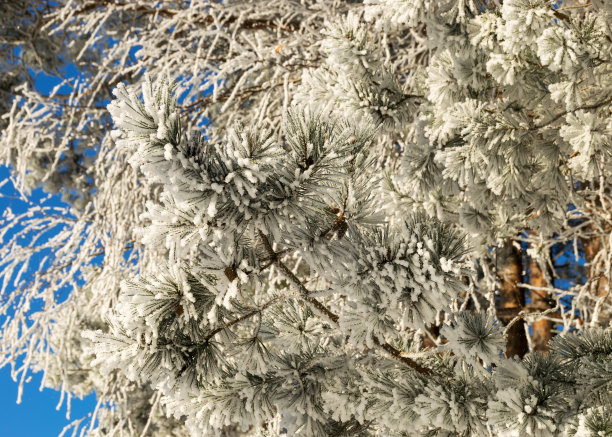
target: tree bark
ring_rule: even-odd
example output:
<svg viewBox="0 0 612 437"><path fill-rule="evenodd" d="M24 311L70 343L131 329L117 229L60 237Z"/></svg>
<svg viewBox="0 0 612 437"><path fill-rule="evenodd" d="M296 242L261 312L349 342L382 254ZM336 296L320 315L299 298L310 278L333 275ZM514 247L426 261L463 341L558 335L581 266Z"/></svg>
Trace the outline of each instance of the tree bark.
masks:
<svg viewBox="0 0 612 437"><path fill-rule="evenodd" d="M553 324L551 320L543 318L532 323L532 351L537 351L545 353L549 350L549 342L552 337L552 332ZM539 287L543 288L550 287L537 259L530 257L529 264L529 283L534 287ZM530 307L539 311L544 311L551 308L550 301L549 292L541 289L531 289L531 298Z"/></svg>
<svg viewBox="0 0 612 437"><path fill-rule="evenodd" d="M602 307L600 308L599 325L606 327L612 322L612 296L609 291L610 287L608 274L605 264L609 249L606 243L612 233L612 222L609 217L612 210L612 204L610 197L612 186L608 183L604 183L603 189L598 181L589 184L585 183L580 184L581 190L590 190L592 198L587 202L585 215L590 222L585 228L586 232L580 238L587 269L587 278L588 291L593 302L605 297Z"/></svg>
<svg viewBox="0 0 612 437"><path fill-rule="evenodd" d="M600 236L596 235L591 238L582 242L583 246L583 250L588 268L588 280L594 282L595 284L594 288L595 296L600 297L605 295L608 282L608 278L599 272L597 267L594 263L596 255L602 250L603 244Z"/></svg>
<svg viewBox="0 0 612 437"><path fill-rule="evenodd" d="M497 257L498 277L500 281L500 295L499 308L503 310L516 310L518 313L525 305L525 298L523 290L517 285L521 282L522 276L522 254L520 250L515 247L512 240L508 240L504 246L497 249ZM516 356L522 358L528 351L528 344L525 329L525 321L519 320L510 327L507 333L505 354L508 358ZM503 314L500 318L504 324L507 324L514 318Z"/></svg>
<svg viewBox="0 0 612 437"><path fill-rule="evenodd" d="M599 322L602 326L607 326L610 322L610 315L605 306L611 305L611 298L608 291L609 283L609 279L606 275L606 273L596 258L601 251L605 250L603 238L608 236L612 230L608 225L602 231L591 225L589 227L592 232L591 238L581 240L587 268L587 281L590 285L593 298L598 299L606 296L603 313L600 317Z"/></svg>

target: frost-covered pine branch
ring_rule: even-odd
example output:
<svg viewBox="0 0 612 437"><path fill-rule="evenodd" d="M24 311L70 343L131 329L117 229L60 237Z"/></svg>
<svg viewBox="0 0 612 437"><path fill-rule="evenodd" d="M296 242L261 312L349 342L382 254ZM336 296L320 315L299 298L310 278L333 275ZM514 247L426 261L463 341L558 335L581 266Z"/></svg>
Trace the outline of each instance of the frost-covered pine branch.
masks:
<svg viewBox="0 0 612 437"><path fill-rule="evenodd" d="M355 166L367 161L373 135L371 127L350 124L297 109L288 114L282 143L270 139L264 126L230 132L227 139L212 143L181 132L168 81L145 82L141 102L135 93L120 88L110 110L121 132L120 147L137 149L131 163L164 187L160 204L149 204L150 226L142 230L143 235L166 235L150 239L156 244L163 240L170 253L168 263L123 284L119 304L111 315L109 332L87 332L103 374L117 369L133 381L152 384L161 394L160 402L178 419L184 417L191 434L219 433L257 435L265 430L276 435L331 435L355 429L359 432L406 432L406 422L396 420L397 414L410 418L415 433L447 432L477 436L491 427L499 433L514 432L541 435L571 432L607 404L608 380L588 370L612 360L609 331L593 331L582 337L569 334L556 340L549 355L532 354L521 361L502 358L503 332L492 316L481 313L457 312L441 332L449 341L442 349L426 356L411 357L410 349L419 349L418 331L435 322L439 312L451 313L465 288L460 278L467 273L464 242L452 229L422 215L392 226L385 220L360 222L346 201L333 203L352 194L344 188L360 174L374 168ZM326 291L326 298L315 297L318 290L307 286L310 281ZM399 396L389 394L407 382L411 388ZM156 225L159 213L172 228ZM198 233L172 230L198 228ZM381 184L374 176L369 184Z"/></svg>
<svg viewBox="0 0 612 437"><path fill-rule="evenodd" d="M611 142L610 7L605 2L368 0L364 2L210 1L111 3L94 0L1 6L7 24L2 32L2 107L0 160L12 166L15 184L24 200L35 187L62 194L68 206L60 210L31 202L25 214L4 214L2 314L11 314L3 325L0 359L23 384L30 370L45 372L43 384L77 396L96 390L100 404L81 430L92 435L393 435L585 435L609 432L610 301L610 146ZM36 89L32 70L58 76L58 86L48 93ZM30 312L37 298L46 303L41 311ZM65 77L67 65L78 69L77 77Z"/></svg>

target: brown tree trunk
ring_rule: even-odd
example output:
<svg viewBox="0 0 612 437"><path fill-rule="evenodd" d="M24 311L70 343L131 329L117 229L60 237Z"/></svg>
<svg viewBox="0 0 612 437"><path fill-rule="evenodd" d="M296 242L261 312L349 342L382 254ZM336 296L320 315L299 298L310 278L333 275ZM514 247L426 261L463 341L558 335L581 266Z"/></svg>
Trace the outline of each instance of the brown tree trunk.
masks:
<svg viewBox="0 0 612 437"><path fill-rule="evenodd" d="M552 331L553 325L552 321L543 318L532 323L532 345L533 351L547 352L549 348L548 344L552 337ZM540 287L545 288L549 286L548 282L536 258L530 258L529 263L529 283L534 287ZM541 312L551 308L549 301L549 295L548 291L540 289L531 289L531 298L530 307Z"/></svg>
<svg viewBox="0 0 612 437"><path fill-rule="evenodd" d="M523 290L517 285L521 282L522 274L522 256L521 251L514 246L510 239L505 245L497 250L497 260L498 276L500 280L500 296L501 296L499 308L501 311L500 319L504 324L508 324L521 310L525 305L525 298ZM507 333L505 355L509 358L517 355L521 358L528 352L528 344L525 331L525 323L522 319L512 325Z"/></svg>
<svg viewBox="0 0 612 437"><path fill-rule="evenodd" d="M600 236L593 236L592 238L582 241L585 260L588 266L588 280L595 283L594 290L594 295L598 297L604 296L607 292L608 278L600 273L599 270L593 263L597 254L602 250L603 245Z"/></svg>
<svg viewBox="0 0 612 437"><path fill-rule="evenodd" d="M603 237L607 238L612 230L611 226L607 226L602 230L598 229L594 226L588 226L594 235L590 238L581 240L586 263L588 268L587 273L588 275L587 280L590 285L593 298L598 299L602 297L606 297L603 309L603 314L600 315L599 324L605 327L609 324L611 320L608 306L612 305L612 296L610 296L608 291L609 283L609 279L603 269L596 261L596 257L604 248Z"/></svg>
<svg viewBox="0 0 612 437"><path fill-rule="evenodd" d="M606 296L603 308L603 314L600 313L599 324L605 327L612 321L612 297L609 293L609 278L606 270L602 265L605 261L596 259L601 250L606 250L604 242L609 238L612 231L612 224L609 219L609 214L612 209L612 204L608 201L612 186L606 182L603 188L604 196L595 195L586 206L586 217L590 218L590 222L585 229L588 233L580 238L587 267L587 283L589 287L589 292L594 301ZM600 183L596 182L580 184L581 190L591 190L592 194L602 190Z"/></svg>

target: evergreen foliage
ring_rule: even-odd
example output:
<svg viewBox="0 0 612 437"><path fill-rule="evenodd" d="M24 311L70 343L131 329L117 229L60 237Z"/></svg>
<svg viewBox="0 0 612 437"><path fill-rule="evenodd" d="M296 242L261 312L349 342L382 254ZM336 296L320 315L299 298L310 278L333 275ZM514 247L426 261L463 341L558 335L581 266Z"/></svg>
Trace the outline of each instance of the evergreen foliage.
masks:
<svg viewBox="0 0 612 437"><path fill-rule="evenodd" d="M0 7L6 14L2 89L13 101L3 109L0 158L14 168L16 185L25 195L36 186L64 194L65 209L32 204L29 213L3 215L1 365L10 364L23 383L29 369L45 371L44 384L77 396L96 390L100 402L82 435L353 436L612 436L612 337L610 184L612 149L612 8L606 2L551 2L544 0L431 0L170 2L111 3L94 1ZM46 97L31 86L31 66L60 75L68 63L80 69L78 80L65 79ZM586 282L578 276L562 278L555 251L565 258L586 257ZM26 24L44 38L17 39ZM549 342L537 343L537 324L544 321ZM31 55L41 47L46 54L61 53L61 61ZM520 335L525 342L525 353L509 353ZM11 44L23 49L19 63L12 64ZM40 298L45 308L32 314L30 308ZM38 263L32 277L23 276L33 263ZM569 279L569 288L554 279Z"/></svg>

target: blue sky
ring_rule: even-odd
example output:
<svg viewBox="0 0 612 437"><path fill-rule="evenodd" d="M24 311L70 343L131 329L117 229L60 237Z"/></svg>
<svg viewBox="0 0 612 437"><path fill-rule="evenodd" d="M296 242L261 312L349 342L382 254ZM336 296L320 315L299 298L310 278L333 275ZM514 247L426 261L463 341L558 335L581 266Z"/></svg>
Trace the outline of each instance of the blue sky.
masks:
<svg viewBox="0 0 612 437"><path fill-rule="evenodd" d="M59 400L59 392L48 389L40 390L41 374L35 374L29 383L25 385L21 404L16 404L17 394L17 383L13 382L10 376L10 369L7 367L0 369L0 437L50 437L59 435L63 428L73 420L81 417L92 411L95 406L95 393L82 400L72 398L71 405L71 420L66 419L66 408L65 401L60 410L55 410Z"/></svg>
<svg viewBox="0 0 612 437"><path fill-rule="evenodd" d="M66 402L59 410L55 410L60 398L60 392L49 389L40 390L42 374L33 374L30 382L25 385L21 404L17 404L18 384L12 380L9 367L5 367L0 370L0 437L43 437L59 435L63 428L73 420L81 417L94 409L96 401L94 393L83 400L73 399L71 403L71 420L66 419ZM0 189L0 211L4 211L8 206L16 213L23 211L25 207L23 203L15 199L17 193L9 182ZM0 181L3 181L9 177L9 169L3 165L0 169ZM47 197L40 189L33 193L34 198ZM54 196L49 200L54 204L61 204L60 196Z"/></svg>
<svg viewBox="0 0 612 437"><path fill-rule="evenodd" d="M55 410L60 398L60 392L49 389L40 390L40 385L42 374L33 374L30 382L25 385L21 404L16 404L18 389L17 384L11 379L9 367L0 368L0 437L50 437L59 435L63 428L73 420L82 417L94 409L96 402L94 393L83 400L71 399L71 419L66 419L66 401L59 410ZM14 199L17 193L9 182L0 189L0 213L9 207L16 213L23 211L24 205ZM59 79L39 72L34 85L42 92L48 92L58 83ZM3 165L0 169L0 183L9 177L9 170ZM52 196L50 200L53 204L61 204L60 196ZM46 197L40 189L34 196Z"/></svg>

